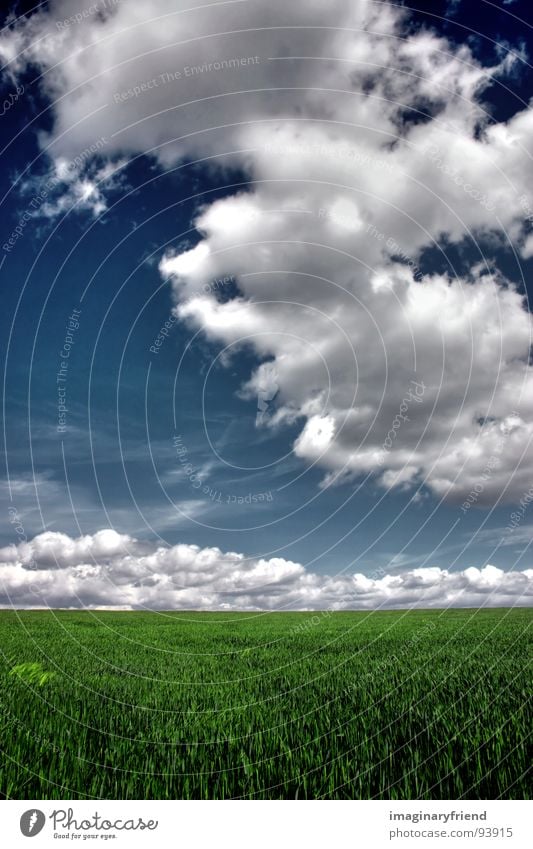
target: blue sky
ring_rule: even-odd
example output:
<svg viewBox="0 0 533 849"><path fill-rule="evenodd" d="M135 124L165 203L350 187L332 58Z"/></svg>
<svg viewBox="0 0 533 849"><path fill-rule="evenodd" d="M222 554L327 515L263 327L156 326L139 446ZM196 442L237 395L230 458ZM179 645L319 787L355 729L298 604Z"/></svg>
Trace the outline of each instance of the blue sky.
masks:
<svg viewBox="0 0 533 849"><path fill-rule="evenodd" d="M374 580L423 567L458 572L491 564L508 573L531 569L529 542L533 513L523 499L532 483L528 289L533 258L529 204L533 205L529 100L532 92L530 14L526 3L434 3L428 12L404 13L387 4L333 4L329 12L304 1L287 12L281 4L221 4L210 12L162 2L147 3L143 28L124 2L91 13L88 3L65 2L14 6L0 37L3 62L2 169L2 349L5 403L2 547L29 543L44 531L76 538L111 528L141 546L190 546L238 553L253 562L282 557L319 576L360 573ZM519 526L507 529L522 498ZM234 58L241 67L207 67ZM462 184L454 183L446 169L460 171ZM54 187L43 197L43 186L55 174Z"/></svg>

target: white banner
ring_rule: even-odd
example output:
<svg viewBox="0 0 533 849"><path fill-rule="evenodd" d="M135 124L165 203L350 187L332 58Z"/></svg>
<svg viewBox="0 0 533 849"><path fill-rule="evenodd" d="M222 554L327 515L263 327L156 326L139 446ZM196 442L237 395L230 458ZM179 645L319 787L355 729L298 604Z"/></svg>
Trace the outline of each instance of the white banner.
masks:
<svg viewBox="0 0 533 849"><path fill-rule="evenodd" d="M474 845L523 849L531 847L531 803L523 801L421 802L348 801L6 801L0 802L1 840L6 849L23 846L48 847L69 844L118 847L185 847L192 849L283 849L328 849L334 845L375 849L412 846L424 849L429 846L446 846L452 849Z"/></svg>

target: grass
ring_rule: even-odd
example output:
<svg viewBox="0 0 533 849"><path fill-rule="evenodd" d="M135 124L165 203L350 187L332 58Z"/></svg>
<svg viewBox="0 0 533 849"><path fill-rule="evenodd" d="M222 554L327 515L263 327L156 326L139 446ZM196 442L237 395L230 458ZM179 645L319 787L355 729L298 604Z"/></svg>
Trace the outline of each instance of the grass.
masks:
<svg viewBox="0 0 533 849"><path fill-rule="evenodd" d="M0 792L6 798L205 798L456 799L529 798L527 737L529 733L527 663L532 610L487 610L242 614L38 611L0 611L0 747Z"/></svg>

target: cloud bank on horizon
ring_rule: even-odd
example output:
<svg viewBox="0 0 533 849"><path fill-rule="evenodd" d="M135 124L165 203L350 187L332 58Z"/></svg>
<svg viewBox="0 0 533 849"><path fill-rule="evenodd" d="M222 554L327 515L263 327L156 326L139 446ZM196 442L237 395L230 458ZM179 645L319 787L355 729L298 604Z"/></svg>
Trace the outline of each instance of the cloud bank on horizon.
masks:
<svg viewBox="0 0 533 849"><path fill-rule="evenodd" d="M491 565L452 572L435 567L371 576L360 574L321 575L310 572L301 564L281 558L248 558L239 553L182 544L166 547L140 542L130 536L108 529L75 539L59 532L45 532L26 542L0 549L0 607L43 608L90 608L272 611L281 610L335 610L362 609L530 606L533 602L533 570L506 572Z"/></svg>

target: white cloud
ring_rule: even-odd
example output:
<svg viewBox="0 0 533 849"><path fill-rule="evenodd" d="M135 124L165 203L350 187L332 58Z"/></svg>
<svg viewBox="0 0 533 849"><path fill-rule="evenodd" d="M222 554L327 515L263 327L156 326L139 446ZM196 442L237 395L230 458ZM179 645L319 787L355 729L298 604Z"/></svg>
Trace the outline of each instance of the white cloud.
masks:
<svg viewBox="0 0 533 849"><path fill-rule="evenodd" d="M227 609L244 610L325 609L428 608L529 605L533 602L533 570L507 572L490 565L480 569L472 567L460 572L451 572L436 567L415 569L377 579L360 574L320 575L307 571L303 565L281 558L247 558L243 554L183 544L163 548L139 542L130 536L108 529L75 539L60 533L49 532L39 535L29 542L0 549L0 607L91 607L169 609Z"/></svg>
<svg viewBox="0 0 533 849"><path fill-rule="evenodd" d="M372 472L381 487L426 485L437 497L463 501L475 487L478 505L516 499L530 483L533 427L533 390L529 361L532 325L521 294L494 268L493 249L515 241L527 258L531 249L524 222L522 187L533 182L533 161L527 151L533 128L533 110L525 107L506 122L494 123L482 103L485 88L518 66L519 60L509 52L492 66L482 66L466 44L456 46L426 28L407 34L405 9L369 1L317 3L312 0L205 4L167 0L117 4L106 16L95 15L65 32L56 24L77 10L71 0L58 0L0 36L0 50L15 74L30 62L44 73L40 84L53 103L54 127L40 142L56 161L72 161L99 138L107 139L99 155L110 159L148 153L163 167L206 156L211 165L237 165L251 174L253 189L204 205L195 221L202 238L196 247L168 252L159 269L172 280L177 313L218 343L233 344L244 338L275 368L278 390L273 410L258 423L269 428L299 420L302 429L293 447L300 459L324 466L324 485ZM420 275L423 250L462 243L466 237L490 252L465 273ZM198 295L202 285L227 273L236 277L241 295L220 304L215 293ZM409 402L400 427L393 427L413 378L425 384L423 403ZM90 185L76 188L84 203L103 202ZM242 390L260 382L258 370Z"/></svg>
<svg viewBox="0 0 533 849"><path fill-rule="evenodd" d="M78 564L86 559L98 560L100 558L108 559L127 552L132 540L128 535L119 534L111 529L104 529L93 535L85 535L74 540L65 534L56 532L48 531L38 535L32 541L5 547L0 549L0 562L4 563L19 562L26 567L32 561L41 568L55 568L59 569Z"/></svg>

